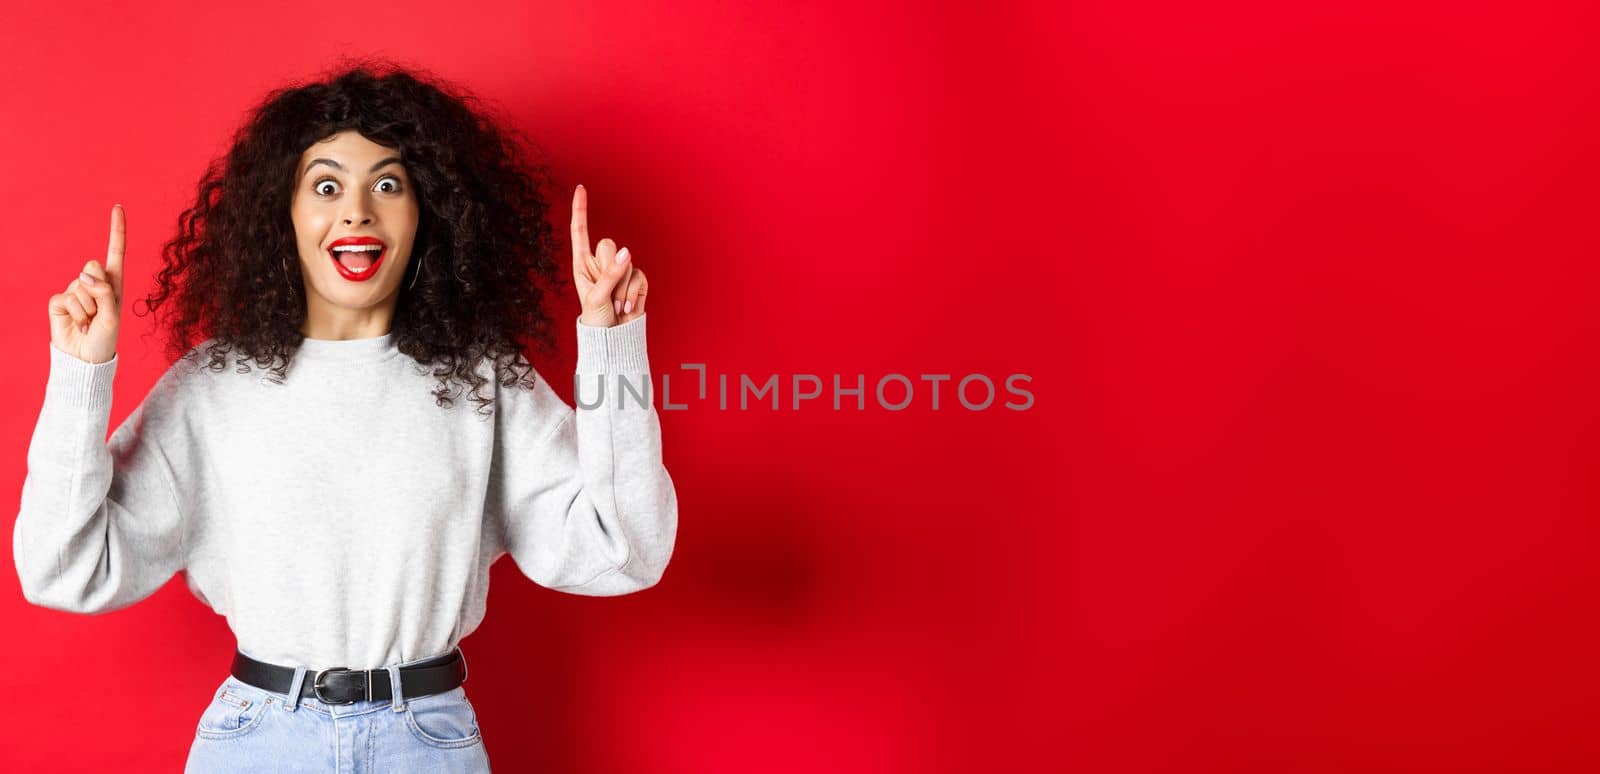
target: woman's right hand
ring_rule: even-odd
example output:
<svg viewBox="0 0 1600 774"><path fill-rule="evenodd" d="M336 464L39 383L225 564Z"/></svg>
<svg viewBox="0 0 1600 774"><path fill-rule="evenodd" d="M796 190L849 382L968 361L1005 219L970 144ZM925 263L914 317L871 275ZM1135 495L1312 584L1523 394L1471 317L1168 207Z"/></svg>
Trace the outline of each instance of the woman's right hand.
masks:
<svg viewBox="0 0 1600 774"><path fill-rule="evenodd" d="M114 357L120 318L123 257L125 250L125 215L119 203L112 208L109 247L104 267L96 260L88 260L79 276L71 281L63 292L49 297L49 312L51 327L51 341L57 348L91 364L107 363Z"/></svg>

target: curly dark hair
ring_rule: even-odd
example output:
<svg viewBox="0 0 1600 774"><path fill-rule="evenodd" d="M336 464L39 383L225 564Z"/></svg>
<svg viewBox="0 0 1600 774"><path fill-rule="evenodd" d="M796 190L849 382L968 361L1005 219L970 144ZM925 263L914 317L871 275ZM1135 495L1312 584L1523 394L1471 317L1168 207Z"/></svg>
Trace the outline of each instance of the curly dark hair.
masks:
<svg viewBox="0 0 1600 774"><path fill-rule="evenodd" d="M527 345L553 353L556 339L546 305L564 285L552 256L558 248L539 189L550 179L546 163L530 159L534 144L475 96L420 69L383 60L343 60L319 81L276 88L253 108L225 157L213 160L200 180L197 202L179 216L179 233L163 246L164 265L145 303L152 313L170 304L163 316L169 360L199 356L200 344L211 338L208 367L219 372L233 353L239 373L272 365L270 380L280 384L302 340L307 301L290 208L298 159L309 145L344 130L355 130L373 143L396 148L412 179L420 211L409 270L402 283L391 331L399 349L441 380L435 395L438 406L453 405L451 380L471 386L481 414L492 414L492 400L476 392L488 381L476 372L486 357L502 385L533 387L532 366L522 353Z"/></svg>

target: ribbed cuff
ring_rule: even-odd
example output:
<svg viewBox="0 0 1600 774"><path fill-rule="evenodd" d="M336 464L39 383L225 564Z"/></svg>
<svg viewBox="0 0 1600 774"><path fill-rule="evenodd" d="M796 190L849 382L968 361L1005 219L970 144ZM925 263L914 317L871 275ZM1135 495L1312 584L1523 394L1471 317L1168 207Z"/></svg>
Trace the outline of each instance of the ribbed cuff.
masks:
<svg viewBox="0 0 1600 774"><path fill-rule="evenodd" d="M649 369L646 347L645 321L648 313L643 313L638 317L626 323L606 327L590 326L577 321L578 351L576 370L579 374L614 373L626 373L630 374L647 373Z"/></svg>
<svg viewBox="0 0 1600 774"><path fill-rule="evenodd" d="M70 405L82 407L111 404L112 386L119 357L114 353L112 359L104 363L92 364L71 355L50 342L50 368L46 388L47 398L54 398Z"/></svg>

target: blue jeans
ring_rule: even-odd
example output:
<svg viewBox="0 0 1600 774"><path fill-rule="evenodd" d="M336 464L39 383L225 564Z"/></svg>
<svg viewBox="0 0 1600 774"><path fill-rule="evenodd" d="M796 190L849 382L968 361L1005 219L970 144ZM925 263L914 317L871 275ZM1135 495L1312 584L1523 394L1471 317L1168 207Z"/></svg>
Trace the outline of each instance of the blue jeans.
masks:
<svg viewBox="0 0 1600 774"><path fill-rule="evenodd" d="M289 695L250 686L229 674L215 690L198 723L184 774L260 772L308 772L348 774L386 774L390 772L455 772L477 774L491 770L474 711L461 685L442 693L406 698L397 670L410 663L388 666L391 685L401 684L393 699L361 700L345 705L330 705L312 697L290 699L315 673L299 667Z"/></svg>

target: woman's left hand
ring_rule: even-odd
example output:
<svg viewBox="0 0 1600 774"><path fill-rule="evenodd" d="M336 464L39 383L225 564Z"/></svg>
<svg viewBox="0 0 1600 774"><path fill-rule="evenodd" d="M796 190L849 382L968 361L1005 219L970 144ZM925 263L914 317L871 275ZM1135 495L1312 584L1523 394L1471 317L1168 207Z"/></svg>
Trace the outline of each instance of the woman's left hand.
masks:
<svg viewBox="0 0 1600 774"><path fill-rule="evenodd" d="M575 190L572 206L571 232L574 282L582 305L581 323L597 327L607 327L631 321L643 315L648 286L644 272L634 266L629 249L624 248L619 252L613 240L603 237L591 253L587 224L587 192L580 184Z"/></svg>

